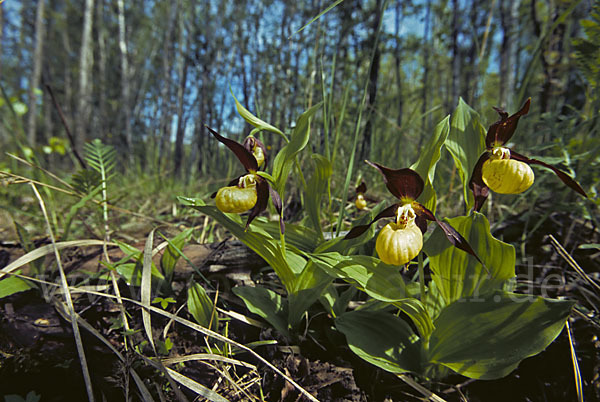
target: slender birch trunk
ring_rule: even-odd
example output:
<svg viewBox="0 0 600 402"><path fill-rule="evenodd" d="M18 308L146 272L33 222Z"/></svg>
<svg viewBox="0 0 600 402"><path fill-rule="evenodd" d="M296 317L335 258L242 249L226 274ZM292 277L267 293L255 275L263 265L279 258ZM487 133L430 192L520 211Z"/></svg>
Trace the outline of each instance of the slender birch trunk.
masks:
<svg viewBox="0 0 600 402"><path fill-rule="evenodd" d="M45 0L38 0L36 11L35 34L35 44L33 56L33 68L29 83L29 92L28 96L29 102L29 106L27 130L27 139L30 147L36 146L36 140L37 114L38 95L36 90L40 85L42 62L43 53L44 35L45 28L44 23Z"/></svg>

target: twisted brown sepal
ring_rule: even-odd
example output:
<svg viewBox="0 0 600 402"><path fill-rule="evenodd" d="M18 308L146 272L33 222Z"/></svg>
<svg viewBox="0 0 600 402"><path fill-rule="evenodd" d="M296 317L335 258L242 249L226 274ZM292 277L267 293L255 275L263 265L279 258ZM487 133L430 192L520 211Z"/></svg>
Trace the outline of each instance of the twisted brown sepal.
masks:
<svg viewBox="0 0 600 402"><path fill-rule="evenodd" d="M257 201L254 207L250 211L247 222L245 228L246 230L254 219L256 217L267 208L268 201L269 197L269 191L270 187L266 180L261 177L257 176L256 181Z"/></svg>
<svg viewBox="0 0 600 402"><path fill-rule="evenodd" d="M219 141L229 148L236 156L248 172L254 172L258 171L258 164L254 155L250 152L241 144L237 143L237 142L222 136L210 127L206 126L213 136Z"/></svg>
<svg viewBox="0 0 600 402"><path fill-rule="evenodd" d="M248 151L254 156L253 153L255 147L258 147L262 149L264 160L262 167L263 170L267 170L266 169L268 162L267 152L266 148L262 142L258 139L252 136L247 136L243 143L244 148Z"/></svg>
<svg viewBox="0 0 600 402"><path fill-rule="evenodd" d="M438 219L432 212L422 205L416 202L413 202L412 206L418 216L420 216L428 220L433 221L441 228L445 235L452 245L472 255L483 265L483 263L474 251L466 239L449 224Z"/></svg>
<svg viewBox="0 0 600 402"><path fill-rule="evenodd" d="M394 204L380 212L371 222L365 225L360 225L353 228L348 232L344 238L346 240L352 239L357 237L361 235L368 230L371 225L380 219L385 218L395 217L397 209L400 207L400 204Z"/></svg>
<svg viewBox="0 0 600 402"><path fill-rule="evenodd" d="M485 162L490 158L490 154L486 152L482 154L475 166L469 183L469 187L474 195L474 210L479 211L487 198L489 193L489 189L483 181L482 176L482 167Z"/></svg>
<svg viewBox="0 0 600 402"><path fill-rule="evenodd" d="M416 200L422 192L424 188L424 181L416 172L408 168L393 170L376 163L371 162L367 160L366 163L376 168L384 177L384 181L389 191L397 198L403 201L410 200Z"/></svg>
<svg viewBox="0 0 600 402"><path fill-rule="evenodd" d="M529 98L518 112L510 116L503 110L499 108L494 108L500 115L501 119L491 125L488 130L486 137L486 146L489 150L495 146L500 146L508 142L516 130L518 122L520 117L527 114L529 110L531 98Z"/></svg>
<svg viewBox="0 0 600 402"><path fill-rule="evenodd" d="M279 216L280 231L282 234L285 233L285 227L283 219L283 208L282 201L278 193L270 186L269 187L269 192L273 203L277 212L278 212Z"/></svg>
<svg viewBox="0 0 600 402"><path fill-rule="evenodd" d="M529 164L536 164L547 168L553 171L559 178L563 183L578 193L587 198L588 196L580 185L572 178L564 172L557 168L551 165L541 161L534 159L529 158L525 156L515 152L511 150L511 158Z"/></svg>

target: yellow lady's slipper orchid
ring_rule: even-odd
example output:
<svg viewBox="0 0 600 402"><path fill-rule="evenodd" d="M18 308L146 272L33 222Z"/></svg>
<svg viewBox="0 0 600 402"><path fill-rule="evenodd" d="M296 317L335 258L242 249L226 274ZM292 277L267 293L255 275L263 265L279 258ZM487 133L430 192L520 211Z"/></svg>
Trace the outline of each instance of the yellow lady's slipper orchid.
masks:
<svg viewBox="0 0 600 402"><path fill-rule="evenodd" d="M398 208L396 222L392 222L383 227L378 235L376 242L376 250L379 257L384 263L391 265L404 265L417 256L423 246L423 236L421 230L415 223L416 214L410 204L407 204L402 207Z"/></svg>
<svg viewBox="0 0 600 402"><path fill-rule="evenodd" d="M243 213L253 208L257 201L256 181L254 175L250 174L240 178L237 186L227 186L218 190L215 200L217 208L223 212L230 213Z"/></svg>
<svg viewBox="0 0 600 402"><path fill-rule="evenodd" d="M356 208L360 210L364 210L367 206L367 203L365 199L363 194L359 193L356 197L355 204Z"/></svg>
<svg viewBox="0 0 600 402"><path fill-rule="evenodd" d="M534 183L534 173L530 166L523 162L510 158L510 149L500 147L494 150L488 160L483 163L482 168L482 180L492 191L502 194L518 194L527 190Z"/></svg>
<svg viewBox="0 0 600 402"><path fill-rule="evenodd" d="M394 217L395 221L385 226L378 235L376 242L376 250L381 260L390 265L404 265L418 255L423 246L423 234L427 228L427 221L434 221L442 230L448 240L456 247L474 256L477 260L481 261L467 241L450 225L437 219L433 213L416 200L423 191L425 184L417 172L408 168L394 170L373 162L365 161L370 165L376 168L383 176L387 188L400 202L394 204L383 210L368 224L356 226L349 231L344 239L353 239L365 233L373 223L380 219Z"/></svg>
<svg viewBox="0 0 600 402"><path fill-rule="evenodd" d="M554 172L564 184L583 196L587 198L587 195L581 186L571 177L559 169L542 161L530 158L504 146L509 142L515 131L520 118L528 113L532 99L528 99L520 110L511 115L499 108L493 108L500 114L500 119L490 126L485 139L486 149L475 165L468 185L474 195L474 210L479 211L487 198L490 189L495 192L505 194L516 194L524 192L533 184L534 174L529 165L534 164L547 168Z"/></svg>

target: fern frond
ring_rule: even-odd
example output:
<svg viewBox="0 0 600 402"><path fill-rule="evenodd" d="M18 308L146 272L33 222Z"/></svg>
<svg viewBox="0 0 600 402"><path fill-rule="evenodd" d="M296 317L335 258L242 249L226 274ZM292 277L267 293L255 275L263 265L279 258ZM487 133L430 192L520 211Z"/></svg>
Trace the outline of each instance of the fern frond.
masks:
<svg viewBox="0 0 600 402"><path fill-rule="evenodd" d="M84 147L86 161L90 167L105 176L107 176L109 172L113 170L116 164L116 151L112 146L104 144L100 139L94 139L93 141L85 144Z"/></svg>
<svg viewBox="0 0 600 402"><path fill-rule="evenodd" d="M72 175L71 179L71 183L76 190L82 193L87 194L91 193L93 190L101 184L102 180L101 174L98 171L90 169L81 169Z"/></svg>

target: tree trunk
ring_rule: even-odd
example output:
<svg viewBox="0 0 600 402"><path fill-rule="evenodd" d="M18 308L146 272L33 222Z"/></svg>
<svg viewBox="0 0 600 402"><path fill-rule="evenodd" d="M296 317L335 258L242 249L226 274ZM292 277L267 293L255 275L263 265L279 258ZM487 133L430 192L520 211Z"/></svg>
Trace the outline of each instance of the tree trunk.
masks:
<svg viewBox="0 0 600 402"><path fill-rule="evenodd" d="M128 155L128 159L131 166L133 166L134 151L133 146L131 119L131 114L129 74L128 54L126 32L124 6L123 0L117 0L118 18L119 43L121 70L121 91L122 105L121 109L122 115L122 120L124 123L125 133L126 151Z"/></svg>
<svg viewBox="0 0 600 402"><path fill-rule="evenodd" d="M88 136L87 132L90 113L91 102L89 78L92 65L92 45L91 41L92 25L92 17L94 6L94 0L86 0L84 10L82 36L82 42L80 51L79 70L79 94L77 110L75 141L77 149L82 152L83 145L86 141Z"/></svg>
<svg viewBox="0 0 600 402"><path fill-rule="evenodd" d="M377 38L379 28L382 16L382 4L381 0L376 0L375 8L375 15L371 29L371 37L369 50L374 49L373 60L369 76L368 98L366 106L367 110L367 120L365 126L364 134L362 143L360 145L359 160L370 159L371 143L373 134L373 118L378 89L378 80L380 65L380 59L381 55Z"/></svg>
<svg viewBox="0 0 600 402"><path fill-rule="evenodd" d="M65 120L70 128L73 129L74 115L73 86L73 80L69 60L69 56L72 52L69 36L66 30L61 30L61 34L62 44L64 48L64 52L67 62L63 63L64 96L63 107L63 111L65 116ZM77 131L74 134L74 140L75 146L79 147L77 141Z"/></svg>
<svg viewBox="0 0 600 402"><path fill-rule="evenodd" d="M429 92L430 52L432 44L431 35L431 0L427 0L424 30L424 51L423 58L424 68L422 86L422 105L421 109L422 117L422 124L421 122L422 133L426 133L430 125L431 115L426 113L429 109ZM419 137L423 139L423 136Z"/></svg>
<svg viewBox="0 0 600 402"><path fill-rule="evenodd" d="M554 101L557 97L557 83L559 82L557 78L560 65L564 55L564 48L563 43L565 31L565 24L560 22L553 31L549 33L549 37L543 47L540 55L544 77L544 81L540 95L540 107L542 113L549 112ZM548 25L553 25L557 20L563 11L558 4L550 3L550 11L551 19ZM534 30L537 36L541 38L542 32L537 16L535 6L532 5L531 10L534 23Z"/></svg>
<svg viewBox="0 0 600 402"><path fill-rule="evenodd" d="M177 96L177 124L174 157L174 174L177 178L180 175L183 162L183 156L184 152L183 147L183 142L185 133L186 121L187 120L184 115L184 97L186 88L188 67L189 67L188 59L186 57L183 63L183 68L181 72L181 78L179 84Z"/></svg>
<svg viewBox="0 0 600 402"><path fill-rule="evenodd" d="M451 91L451 99L449 104L452 109L457 104L459 95L460 66L460 60L458 40L460 22L459 18L460 12L460 8L458 0L452 0L453 13L452 24L452 68Z"/></svg>
<svg viewBox="0 0 600 402"><path fill-rule="evenodd" d="M395 52L394 56L395 66L395 71L397 90L397 101L398 113L396 121L398 128L402 127L403 107L402 80L401 59L402 61L401 52L400 23L403 16L403 3L399 0L397 3L395 15Z"/></svg>
<svg viewBox="0 0 600 402"><path fill-rule="evenodd" d="M161 171L162 164L166 150L169 146L170 142L171 124L172 119L171 112L171 71L172 67L171 60L172 57L171 46L173 31L178 12L179 1L173 1L169 10L169 12L163 45L162 70L162 76L160 94L161 109L160 114L158 152L157 171Z"/></svg>
<svg viewBox="0 0 600 402"><path fill-rule="evenodd" d="M0 6L0 57L2 54L3 37L4 23L4 15L3 8L4 7ZM0 77L2 77L2 63L0 63Z"/></svg>
<svg viewBox="0 0 600 402"><path fill-rule="evenodd" d="M38 100L37 90L40 85L43 52L44 34L45 27L44 24L44 18L45 0L38 0L36 11L35 34L35 46L33 56L33 67L32 74L29 81L29 107L27 131L27 138L29 146L34 147L36 144L37 108Z"/></svg>
<svg viewBox="0 0 600 402"><path fill-rule="evenodd" d="M97 80L98 111L95 126L101 136L107 133L105 120L108 118L106 110L106 85L107 79L106 69L107 63L106 40L107 36L106 31L106 25L104 22L104 0L99 0L97 4L97 13L96 17L98 50L99 61L98 66L98 72L99 76Z"/></svg>
<svg viewBox="0 0 600 402"><path fill-rule="evenodd" d="M174 161L174 176L179 178L183 162L183 156L184 152L183 147L183 142L185 131L185 126L186 120L184 116L184 107L185 93L187 81L187 75L189 64L189 59L185 54L187 47L187 37L185 31L185 24L183 20L183 13L179 13L179 51L177 59L179 82L177 92L177 124L175 146L173 161Z"/></svg>

